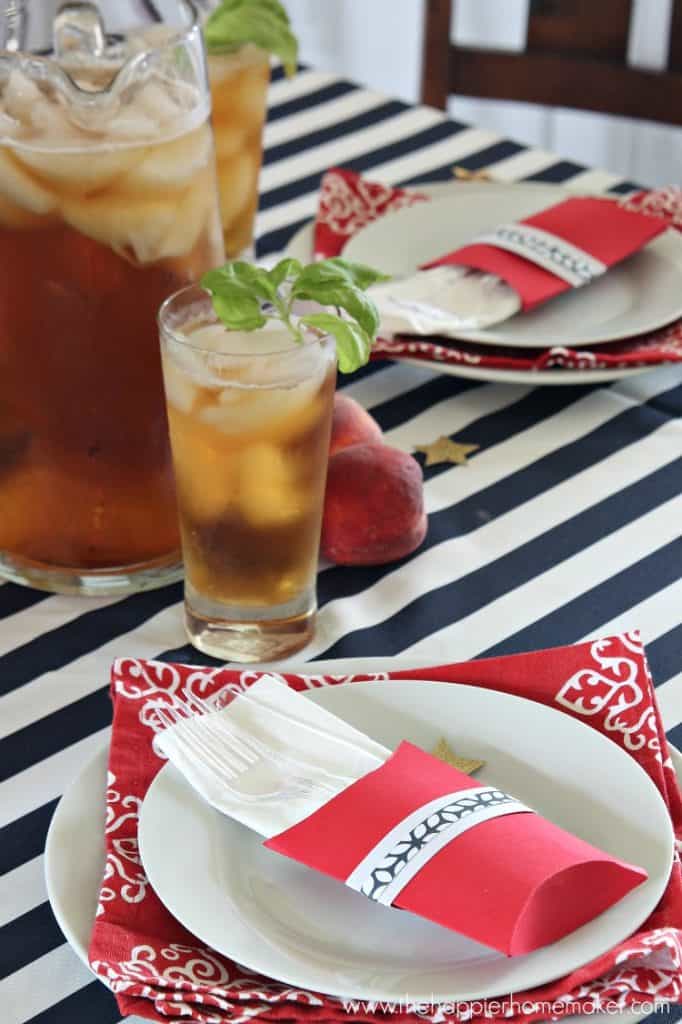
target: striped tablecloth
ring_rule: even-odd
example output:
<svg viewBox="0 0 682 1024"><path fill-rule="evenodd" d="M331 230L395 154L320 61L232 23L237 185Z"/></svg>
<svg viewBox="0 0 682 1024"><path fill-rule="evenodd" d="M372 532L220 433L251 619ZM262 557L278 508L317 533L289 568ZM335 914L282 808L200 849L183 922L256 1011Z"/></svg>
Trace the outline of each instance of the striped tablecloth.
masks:
<svg viewBox="0 0 682 1024"><path fill-rule="evenodd" d="M319 576L319 632L307 658L405 654L430 661L455 660L573 642L587 637L639 626L646 641L669 737L682 745L682 498L682 367L662 369L609 386L534 388L472 382L398 364L374 363L342 386L376 415L390 443L408 450L443 433L481 447L467 467L437 466L424 471L430 534L419 553L399 568L324 569ZM60 794L90 756L107 741L110 713L107 685L109 664L117 655L199 661L199 655L183 645L180 585L115 601L55 597L7 584L0 587L0 1017L1 1024L112 1024L120 1018L113 998L86 970L66 944L46 901L42 862L46 831ZM290 83L274 73L258 229L261 255L282 248L295 229L313 214L321 172L338 162L392 183L449 180L453 162L472 170L486 168L500 181L532 180L627 192L632 186L621 179L450 121L434 110L407 106L318 71L304 70Z"/></svg>

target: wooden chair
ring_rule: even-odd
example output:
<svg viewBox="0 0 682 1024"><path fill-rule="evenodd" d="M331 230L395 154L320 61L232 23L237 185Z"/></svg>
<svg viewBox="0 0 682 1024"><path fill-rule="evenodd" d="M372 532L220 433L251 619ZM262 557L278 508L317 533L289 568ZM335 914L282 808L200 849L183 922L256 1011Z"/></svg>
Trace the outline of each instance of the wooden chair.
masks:
<svg viewBox="0 0 682 1024"><path fill-rule="evenodd" d="M520 53L473 49L450 43L453 0L425 0L425 25L422 76L422 102L445 110L449 94L482 98L507 99L552 106L562 106L682 125L682 0L674 0L667 69L658 73L627 66L626 57L633 0L531 0L526 50Z"/></svg>

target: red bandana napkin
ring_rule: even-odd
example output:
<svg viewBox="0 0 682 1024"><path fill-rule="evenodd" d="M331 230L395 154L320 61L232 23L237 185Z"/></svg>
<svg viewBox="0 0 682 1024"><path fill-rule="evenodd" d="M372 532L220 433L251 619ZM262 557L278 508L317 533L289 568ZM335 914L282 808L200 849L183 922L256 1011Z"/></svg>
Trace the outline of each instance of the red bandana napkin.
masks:
<svg viewBox="0 0 682 1024"><path fill-rule="evenodd" d="M486 368L517 370L630 368L682 361L682 320L655 332L598 346L593 350L556 347L545 349L522 349L460 341L399 336L391 339L378 339L372 350L372 359L408 357L425 361ZM420 193L369 182L353 172L336 168L327 172L322 181L315 227L314 253L317 259L339 255L349 239L364 226L388 212L429 198ZM650 192L644 191L628 197L618 205L618 209L662 219L666 226L682 230L682 189L670 187Z"/></svg>
<svg viewBox="0 0 682 1024"><path fill-rule="evenodd" d="M365 226L387 213L427 200L427 196L411 190L406 190L366 180L354 172L340 168L333 168L324 175L321 184L314 233L314 256L321 259L339 255L349 239Z"/></svg>
<svg viewBox="0 0 682 1024"><path fill-rule="evenodd" d="M138 813L147 789L163 763L152 751L152 737L161 727L156 708L180 699L185 685L206 697L230 682L248 686L259 676L253 671L201 668L122 658L113 665L111 683L114 714L106 801L106 865L89 953L92 970L115 992L121 1012L158 1021L191 1019L204 1024L245 1023L252 1018L310 1022L391 1020L399 1024L414 1024L416 1016L404 1012L368 1014L363 1007L346 1007L339 999L295 989L256 974L206 947L169 914L149 885L140 861L137 843ZM682 802L668 751L645 655L637 633L572 646L512 656L391 673L338 677L288 675L280 677L296 690L362 680L419 677L432 680L481 686L533 699L577 717L606 735L635 758L657 785L669 808L678 840L682 843ZM519 994L497 1019L527 1021L549 1018L548 1003L558 1002L561 1014L630 1007L656 1000L682 1002L682 872L677 859L665 894L656 910L637 932L614 949L566 977L528 993ZM431 1007L425 1019L441 1024L458 1019L451 1006ZM471 1006L466 1019L482 1021L481 1009Z"/></svg>

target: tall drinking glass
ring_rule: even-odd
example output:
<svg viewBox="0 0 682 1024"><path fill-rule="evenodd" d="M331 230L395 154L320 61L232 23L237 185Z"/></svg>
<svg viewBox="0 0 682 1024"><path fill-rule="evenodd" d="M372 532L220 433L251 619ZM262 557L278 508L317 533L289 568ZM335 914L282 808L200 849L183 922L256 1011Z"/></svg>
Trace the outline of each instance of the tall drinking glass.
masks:
<svg viewBox="0 0 682 1024"><path fill-rule="evenodd" d="M117 594L162 584L179 576L179 537L156 326L158 306L171 293L223 259L205 59L196 10L187 0L164 4L166 23L159 23L152 4L148 24L144 20L145 6L113 0L57 5L49 0L6 0L0 15L0 556L0 573L15 581L62 592Z"/></svg>
<svg viewBox="0 0 682 1024"><path fill-rule="evenodd" d="M236 54L208 55L209 78L214 112L213 121L216 145L219 190L225 249L228 257L251 255L253 248L255 219L258 205L258 188L262 159L262 139L270 71L268 54L252 45L245 45Z"/></svg>
<svg viewBox="0 0 682 1024"><path fill-rule="evenodd" d="M254 226L258 203L258 186L262 160L262 138L267 105L267 93L270 80L270 61L268 53L248 42L230 53L208 53L208 70L212 101L220 203L226 255L230 258L247 257L253 254ZM219 4L220 0L199 0L200 9L207 17Z"/></svg>
<svg viewBox="0 0 682 1024"><path fill-rule="evenodd" d="M217 321L209 295L196 286L180 292L166 301L160 312L161 346L185 565L185 607L188 638L198 649L225 660L262 661L282 657L302 647L312 636L316 606L315 585L336 372L334 340L310 335L303 346L277 327L246 333L228 331Z"/></svg>

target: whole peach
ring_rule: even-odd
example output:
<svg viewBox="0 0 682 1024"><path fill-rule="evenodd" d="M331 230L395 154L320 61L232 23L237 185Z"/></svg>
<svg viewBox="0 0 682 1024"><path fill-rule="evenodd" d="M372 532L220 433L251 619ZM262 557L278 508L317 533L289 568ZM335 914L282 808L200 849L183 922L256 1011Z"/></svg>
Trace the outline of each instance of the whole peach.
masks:
<svg viewBox="0 0 682 1024"><path fill-rule="evenodd" d="M397 560L413 552L424 540L428 523L424 509L422 471L415 459L400 450L381 444L371 443L349 447L332 456L329 463L321 544L322 554L332 562L345 565L379 565Z"/></svg>
<svg viewBox="0 0 682 1024"><path fill-rule="evenodd" d="M378 424L372 417L358 402L338 391L334 397L334 403L330 449L330 456L352 445L377 442L382 440L382 431Z"/></svg>

